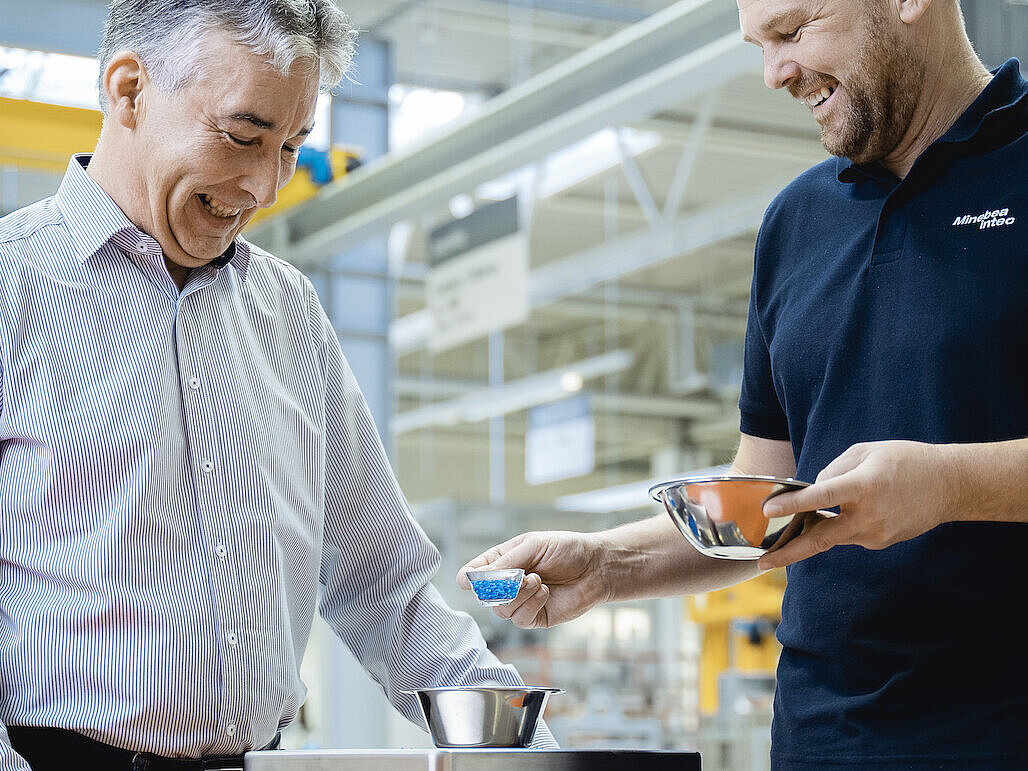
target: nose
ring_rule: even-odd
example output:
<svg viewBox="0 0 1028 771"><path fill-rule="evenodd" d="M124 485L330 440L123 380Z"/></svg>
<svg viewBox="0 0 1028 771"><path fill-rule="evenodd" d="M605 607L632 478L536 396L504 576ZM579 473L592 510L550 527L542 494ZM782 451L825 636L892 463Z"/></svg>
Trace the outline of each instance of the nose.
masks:
<svg viewBox="0 0 1028 771"><path fill-rule="evenodd" d="M243 183L244 189L251 194L259 207L264 208L272 206L277 201L277 194L282 185L282 173L281 162L277 155L269 155L262 153L256 155Z"/></svg>
<svg viewBox="0 0 1028 771"><path fill-rule="evenodd" d="M778 89L786 86L792 80L800 76L801 70L798 64L783 53L781 47L772 45L766 45L763 52L764 64L764 78L767 88Z"/></svg>

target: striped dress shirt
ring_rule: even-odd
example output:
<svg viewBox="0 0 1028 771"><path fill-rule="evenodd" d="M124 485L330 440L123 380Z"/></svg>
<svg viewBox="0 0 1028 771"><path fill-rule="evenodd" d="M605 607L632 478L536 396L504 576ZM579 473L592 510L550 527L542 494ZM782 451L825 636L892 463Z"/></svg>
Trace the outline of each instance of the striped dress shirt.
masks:
<svg viewBox="0 0 1028 771"><path fill-rule="evenodd" d="M296 269L239 238L223 267L194 268L181 292L167 272L159 243L135 227L85 171L89 155L73 157L56 195L0 219L0 770L28 768L7 739L6 725L62 727L122 748L173 756L240 753L264 745L294 718L306 692L298 674L316 607L406 718L423 725L417 703L402 689L455 684L520 684L519 676L490 653L471 618L448 607L430 582L440 557L411 515L387 461L370 414L312 286ZM552 736L542 727L538 746L552 746Z"/></svg>

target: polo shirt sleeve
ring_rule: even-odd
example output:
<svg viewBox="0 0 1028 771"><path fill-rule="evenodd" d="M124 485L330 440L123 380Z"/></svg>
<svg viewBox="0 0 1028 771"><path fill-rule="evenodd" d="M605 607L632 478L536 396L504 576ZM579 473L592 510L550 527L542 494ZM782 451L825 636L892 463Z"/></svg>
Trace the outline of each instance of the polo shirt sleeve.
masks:
<svg viewBox="0 0 1028 771"><path fill-rule="evenodd" d="M773 380L769 343L761 323L759 309L761 302L761 248L762 228L757 238L755 263L750 294L749 308L745 339L742 386L739 402L741 432L748 435L775 440L789 440L788 420L777 394Z"/></svg>

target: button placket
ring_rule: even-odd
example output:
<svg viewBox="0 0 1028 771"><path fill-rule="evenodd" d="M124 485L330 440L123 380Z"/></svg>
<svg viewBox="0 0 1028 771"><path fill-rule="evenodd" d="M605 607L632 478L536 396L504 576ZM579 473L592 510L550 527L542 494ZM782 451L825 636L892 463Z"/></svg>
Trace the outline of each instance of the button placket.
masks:
<svg viewBox="0 0 1028 771"><path fill-rule="evenodd" d="M194 346L194 317L192 295L199 285L191 283L178 297L175 331L178 350L179 375L191 468L197 495L199 536L208 551L211 596L216 639L222 652L220 674L224 686L219 721L225 736L233 737L237 730L236 718L245 713L247 659L239 631L246 624L242 618L238 556L234 552L237 547L227 517L230 509L221 480L223 464L226 471L233 468L231 454L222 457L221 435L224 417L219 414L219 402L205 397L221 382L218 368L211 363L221 361L220 351L210 351L203 345Z"/></svg>

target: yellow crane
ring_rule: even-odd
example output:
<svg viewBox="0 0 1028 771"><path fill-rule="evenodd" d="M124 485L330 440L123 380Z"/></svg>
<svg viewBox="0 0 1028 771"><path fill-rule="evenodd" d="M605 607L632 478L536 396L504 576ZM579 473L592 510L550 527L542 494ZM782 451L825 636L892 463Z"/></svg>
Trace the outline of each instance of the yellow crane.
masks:
<svg viewBox="0 0 1028 771"><path fill-rule="evenodd" d="M718 709L718 676L729 667L742 672L760 672L775 673L780 647L771 631L781 619L781 604L785 586L785 570L776 570L764 573L750 580L729 588L689 598L688 609L690 620L702 626L699 681L699 702L701 713L714 714Z"/></svg>

